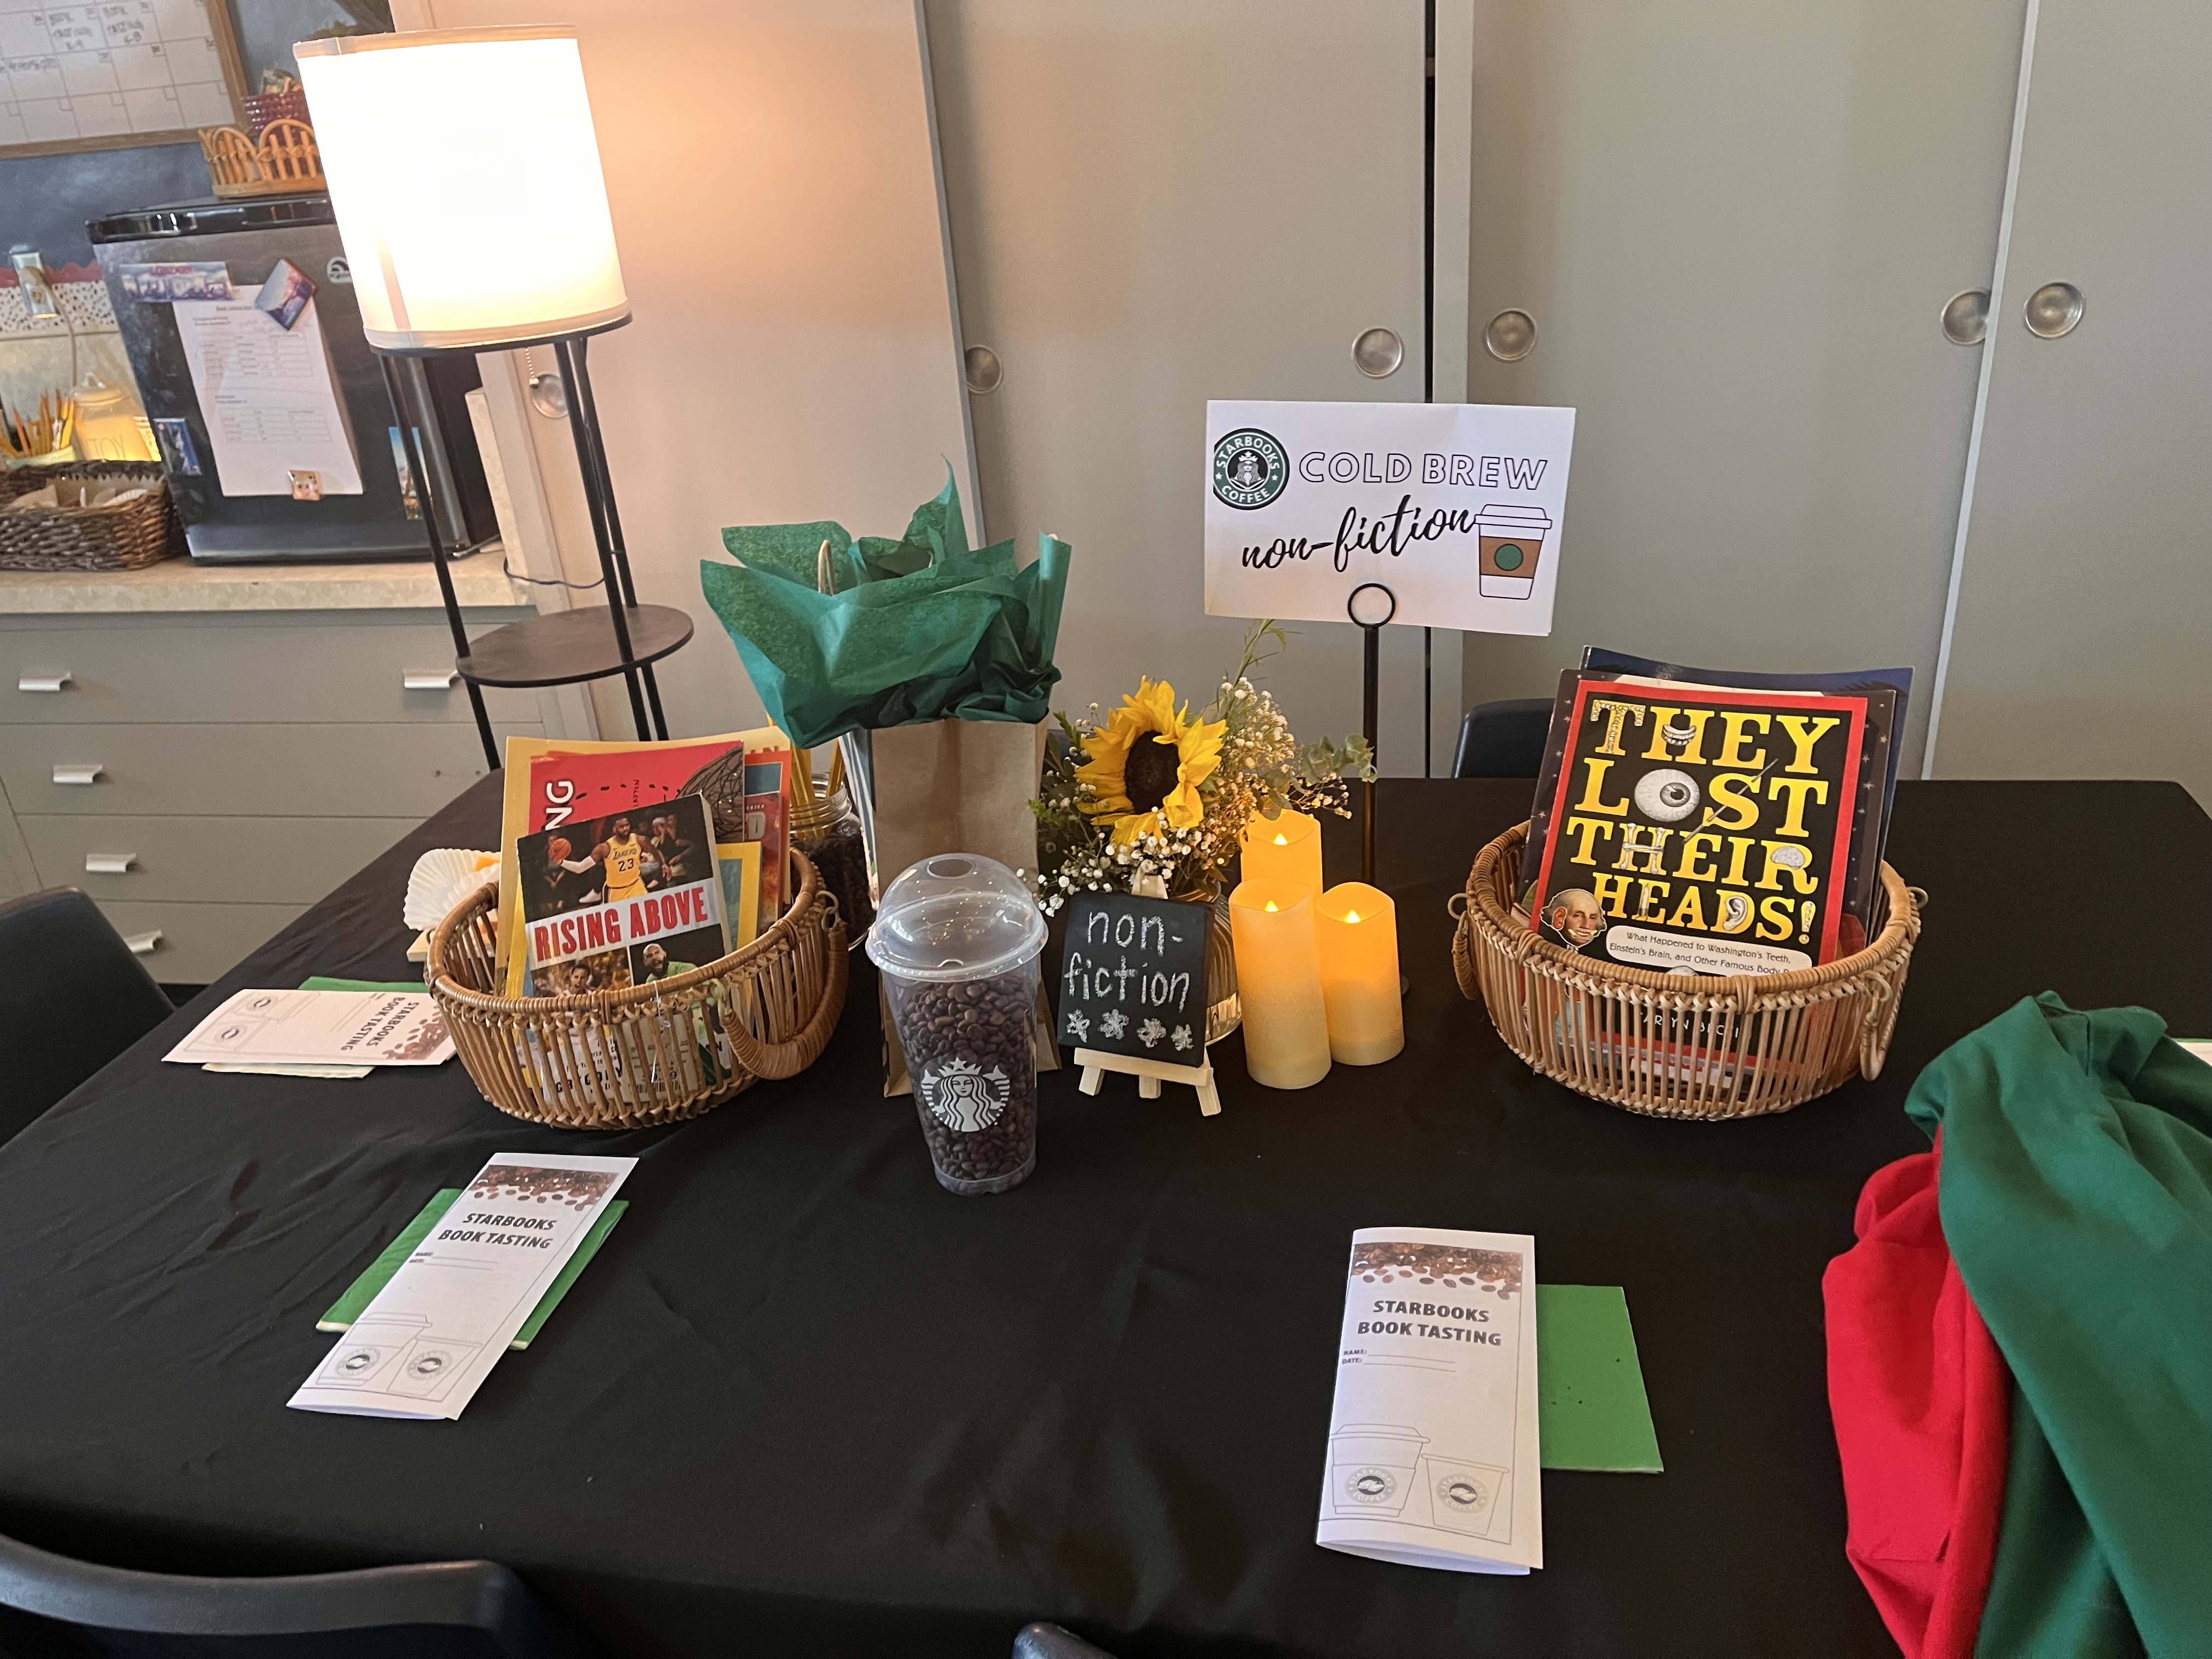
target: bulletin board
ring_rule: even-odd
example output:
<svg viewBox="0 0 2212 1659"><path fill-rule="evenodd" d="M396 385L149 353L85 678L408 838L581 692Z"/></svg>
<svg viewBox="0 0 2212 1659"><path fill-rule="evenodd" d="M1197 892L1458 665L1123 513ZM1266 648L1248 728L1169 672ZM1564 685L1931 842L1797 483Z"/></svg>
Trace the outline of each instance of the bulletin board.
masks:
<svg viewBox="0 0 2212 1659"><path fill-rule="evenodd" d="M0 0L0 158L194 142L200 128L243 124L244 76L234 27L226 0L109 0L54 6L40 0Z"/></svg>

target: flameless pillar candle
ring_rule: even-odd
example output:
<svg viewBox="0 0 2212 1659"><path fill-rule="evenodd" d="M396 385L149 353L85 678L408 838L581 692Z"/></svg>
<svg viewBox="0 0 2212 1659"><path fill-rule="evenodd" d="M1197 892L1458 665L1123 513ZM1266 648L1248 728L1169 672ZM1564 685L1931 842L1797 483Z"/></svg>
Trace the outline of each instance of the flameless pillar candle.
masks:
<svg viewBox="0 0 2212 1659"><path fill-rule="evenodd" d="M1231 893L1230 907L1248 1070L1254 1081L1275 1089L1300 1089L1319 1082L1330 1069L1331 1055L1315 922L1315 890L1298 882L1247 878Z"/></svg>
<svg viewBox="0 0 2212 1659"><path fill-rule="evenodd" d="M1286 809L1273 820L1255 816L1240 836L1243 880L1281 881L1307 885L1317 900L1323 890L1321 835L1318 821L1309 815Z"/></svg>
<svg viewBox="0 0 2212 1659"><path fill-rule="evenodd" d="M1370 885L1357 882L1340 884L1322 896L1317 907L1316 931L1330 1053L1334 1061L1358 1066L1379 1064L1397 1055L1405 1045L1394 902L1386 893Z"/></svg>

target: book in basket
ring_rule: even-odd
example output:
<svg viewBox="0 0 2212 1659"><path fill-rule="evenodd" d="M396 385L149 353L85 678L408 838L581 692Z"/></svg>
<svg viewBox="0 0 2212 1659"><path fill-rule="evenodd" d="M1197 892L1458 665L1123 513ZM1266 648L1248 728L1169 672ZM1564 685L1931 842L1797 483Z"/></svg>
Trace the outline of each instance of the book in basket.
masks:
<svg viewBox="0 0 2212 1659"><path fill-rule="evenodd" d="M530 995L576 994L640 986L690 971L722 957L729 950L724 896L716 866L713 819L704 797L694 794L639 808L578 819L520 838L516 876L522 920L522 955Z"/></svg>
<svg viewBox="0 0 2212 1659"><path fill-rule="evenodd" d="M1667 972L1738 976L1807 969L1864 947L1870 896L1854 892L1854 844L1869 841L1868 874L1880 842L1880 811L1862 811L1871 701L1895 698L1891 689L1843 695L1699 685L1571 670L1563 677L1540 805L1531 826L1533 872L1523 898L1531 923L1551 942L1593 959Z"/></svg>

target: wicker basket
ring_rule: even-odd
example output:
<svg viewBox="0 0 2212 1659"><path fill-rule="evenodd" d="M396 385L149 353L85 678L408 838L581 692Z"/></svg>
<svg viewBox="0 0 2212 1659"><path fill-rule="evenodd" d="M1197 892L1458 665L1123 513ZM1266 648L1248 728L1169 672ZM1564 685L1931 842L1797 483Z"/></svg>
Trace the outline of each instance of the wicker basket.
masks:
<svg viewBox="0 0 2212 1659"><path fill-rule="evenodd" d="M1872 944L1861 951L1813 969L1747 977L1668 975L1583 957L1547 941L1513 916L1514 888L1528 828L1525 822L1483 848L1472 867L1454 941L1455 974L1466 997L1483 1000L1502 1039L1534 1069L1588 1097L1650 1115L1718 1121L1784 1111L1839 1086L1856 1073L1872 1079L1882 1069L1926 896L1907 887L1887 864L1882 865Z"/></svg>
<svg viewBox="0 0 2212 1659"><path fill-rule="evenodd" d="M486 886L456 907L433 932L427 977L466 1071L491 1103L516 1117L569 1128L620 1129L667 1123L701 1115L759 1080L794 1076L822 1054L842 1012L848 976L844 929L811 863L795 851L789 855L799 892L787 913L752 944L692 971L639 987L577 995L520 998L495 994L495 888Z"/></svg>
<svg viewBox="0 0 2212 1659"><path fill-rule="evenodd" d="M40 571L106 571L140 568L185 551L161 468L158 465L94 461L14 469L0 475L0 504L63 478L112 480L150 486L148 495L121 506L79 509L0 510L0 569Z"/></svg>
<svg viewBox="0 0 2212 1659"><path fill-rule="evenodd" d="M201 130L198 134L216 195L225 199L323 190L327 185L312 127L301 119L277 117L250 136L233 125Z"/></svg>

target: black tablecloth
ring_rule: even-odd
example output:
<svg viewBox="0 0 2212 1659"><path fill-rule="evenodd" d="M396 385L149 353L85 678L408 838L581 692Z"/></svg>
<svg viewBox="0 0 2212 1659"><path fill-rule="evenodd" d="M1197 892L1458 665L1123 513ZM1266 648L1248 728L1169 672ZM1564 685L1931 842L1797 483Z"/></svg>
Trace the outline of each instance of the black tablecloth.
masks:
<svg viewBox="0 0 2212 1659"><path fill-rule="evenodd" d="M836 1042L812 1070L676 1128L586 1137L520 1124L485 1105L458 1066L344 1082L215 1075L159 1063L182 1014L0 1152L0 1531L95 1559L172 1570L274 1571L482 1554L510 1564L623 1651L1000 1655L1024 1620L1057 1617L1126 1654L1878 1655L1892 1650L1842 1556L1844 1512L1824 1392L1820 1271L1850 1241L1853 1199L1872 1170L1923 1144L1899 1111L1911 1076L1936 1050L2023 994L2054 988L2079 1006L2147 1002L2185 1034L2212 1032L2202 884L2131 898L2145 846L2170 870L2212 864L2212 824L2175 785L1939 783L1900 788L1891 858L1932 896L1887 1073L1780 1117L1717 1127L1646 1120L1581 1099L1525 1072L1451 981L1444 905L1482 841L1525 813L1526 783L1386 784L1379 844L1413 981L1405 1054L1294 1094L1250 1086L1236 1038L1216 1051L1225 1111L1202 1120L1186 1090L1141 1103L1126 1078L1086 1099L1065 1071L1045 1080L1037 1173L1010 1195L960 1200L934 1185L909 1102L881 1098L872 979L861 962ZM1667 1468L1663 1476L1547 1474L1544 1570L1528 1580L1472 1578L1335 1555L1313 1545L1349 1231L1391 1222L1533 1232L1543 1280L1626 1285ZM504 1150L637 1154L628 1216L528 1353L506 1358L458 1423L406 1424L291 1413L283 1403L330 1346L314 1319L430 1195ZM204 998L317 974L403 977L404 872L423 848L492 844L497 786L488 781L316 908Z"/></svg>

